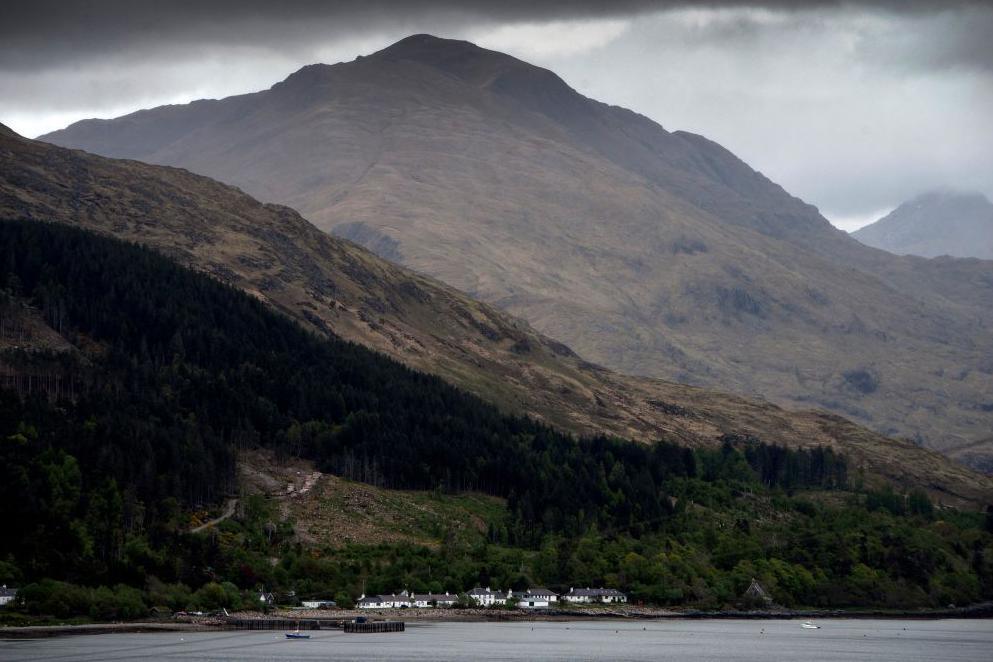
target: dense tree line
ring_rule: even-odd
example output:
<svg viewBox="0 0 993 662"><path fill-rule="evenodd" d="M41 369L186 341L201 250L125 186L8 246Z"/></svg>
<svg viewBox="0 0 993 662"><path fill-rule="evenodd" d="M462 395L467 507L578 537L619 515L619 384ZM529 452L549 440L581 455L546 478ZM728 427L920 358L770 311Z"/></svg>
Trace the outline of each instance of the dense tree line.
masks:
<svg viewBox="0 0 993 662"><path fill-rule="evenodd" d="M215 502L233 487L237 448L260 445L313 458L327 471L386 487L483 491L507 497L514 516L509 532L516 543L536 544L546 531L576 533L592 525L653 527L671 511L664 483L669 477L696 475L696 456L690 450L666 443L644 446L603 438L577 440L528 419L511 417L433 377L421 374L351 343L317 337L248 296L200 274L193 273L148 250L62 226L11 222L0 226L0 289L30 302L76 347L93 347L82 357L49 356L49 362L81 384L74 402L5 400L3 422L30 426L34 439L6 447L8 472L28 467L49 477L43 481L5 481L6 488L30 496L33 486L69 482L87 512L99 510L126 515L128 531L144 525L144 514L173 498L185 507ZM52 512L39 496L36 509L21 509L18 526L30 529L42 521L65 520L66 532L76 511ZM105 560L120 553L122 531L96 531L92 543L95 556ZM764 475L767 456L785 463L799 455L791 450L750 449L748 461ZM92 541L76 541L60 550L88 548ZM93 522L108 519L94 512Z"/></svg>

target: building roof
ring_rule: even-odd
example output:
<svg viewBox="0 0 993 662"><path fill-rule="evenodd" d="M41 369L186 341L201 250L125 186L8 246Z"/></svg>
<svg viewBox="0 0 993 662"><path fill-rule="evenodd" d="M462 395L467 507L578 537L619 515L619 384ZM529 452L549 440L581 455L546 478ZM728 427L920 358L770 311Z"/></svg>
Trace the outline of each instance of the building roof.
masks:
<svg viewBox="0 0 993 662"><path fill-rule="evenodd" d="M471 596L492 595L501 595L502 593L498 591L492 591L489 587L483 588L479 587L475 587L467 593Z"/></svg>
<svg viewBox="0 0 993 662"><path fill-rule="evenodd" d="M0 589L0 597L15 597L18 591L18 588L9 588L4 584Z"/></svg>
<svg viewBox="0 0 993 662"><path fill-rule="evenodd" d="M456 601L458 596L446 593L444 594L436 594L429 593L425 594L414 594L410 597L416 601L443 601L445 600Z"/></svg>
<svg viewBox="0 0 993 662"><path fill-rule="evenodd" d="M745 597L762 600L762 601L771 603L773 599L757 580L753 578L751 584L745 592Z"/></svg>
<svg viewBox="0 0 993 662"><path fill-rule="evenodd" d="M360 597L357 602L360 604L366 604L388 602L410 602L410 596L404 592L399 594L383 594L364 596Z"/></svg>
<svg viewBox="0 0 993 662"><path fill-rule="evenodd" d="M558 594L548 589L544 588L531 588L526 591L523 595L524 598L535 597L557 597Z"/></svg>
<svg viewBox="0 0 993 662"><path fill-rule="evenodd" d="M365 604L380 603L384 601L382 596L376 595L371 595L369 596L363 596L358 599L357 604Z"/></svg>

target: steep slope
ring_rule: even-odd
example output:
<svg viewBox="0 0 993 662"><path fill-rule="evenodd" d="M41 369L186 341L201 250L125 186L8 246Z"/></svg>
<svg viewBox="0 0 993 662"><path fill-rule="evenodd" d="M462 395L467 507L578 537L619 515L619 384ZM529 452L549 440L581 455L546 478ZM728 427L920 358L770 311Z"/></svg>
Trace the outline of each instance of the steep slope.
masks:
<svg viewBox="0 0 993 662"><path fill-rule="evenodd" d="M912 437L938 448L981 438L993 425L993 413L984 408L993 392L993 279L988 268L968 262L895 257L863 246L830 226L814 208L793 197L715 143L694 134L666 131L643 116L582 97L552 73L467 43L418 35L351 63L307 66L268 90L227 99L156 108L109 121L89 120L46 136L46 140L107 155L182 166L233 184L260 198L293 206L317 225L523 318L592 360L618 370L765 397L782 404L825 407L888 434Z"/></svg>
<svg viewBox="0 0 993 662"><path fill-rule="evenodd" d="M929 257L947 256L993 260L993 203L980 193L964 193L948 191L937 191L924 194L904 203L885 217L852 233L852 236L864 244L900 255L908 254Z"/></svg>
<svg viewBox="0 0 993 662"><path fill-rule="evenodd" d="M437 282L388 263L352 243L324 234L288 208L260 204L236 189L179 169L109 159L28 140L0 128L0 217L59 221L145 244L249 292L321 332L329 332L392 355L410 365L438 375L511 411L527 413L577 433L604 432L641 440L668 438L692 445L714 443L724 435L755 436L767 442L793 446L828 445L842 450L872 476L880 475L901 485L923 485L948 502L983 503L993 492L993 482L911 443L886 438L834 415L815 412L790 412L766 403L656 380L624 377L583 361L566 347L535 332L528 325Z"/></svg>
<svg viewBox="0 0 993 662"><path fill-rule="evenodd" d="M953 448L948 451L948 455L954 459L975 469L988 475L993 475L993 436L979 441L969 443L959 447Z"/></svg>

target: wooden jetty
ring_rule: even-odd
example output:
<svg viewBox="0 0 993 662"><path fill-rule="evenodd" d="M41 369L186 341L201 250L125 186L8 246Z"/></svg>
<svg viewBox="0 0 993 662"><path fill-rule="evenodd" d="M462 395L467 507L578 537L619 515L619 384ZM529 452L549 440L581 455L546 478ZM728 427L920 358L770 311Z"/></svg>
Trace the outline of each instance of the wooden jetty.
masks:
<svg viewBox="0 0 993 662"><path fill-rule="evenodd" d="M309 630L338 629L342 627L342 620L332 619L297 619L275 618L259 618L255 619L247 618L229 618L226 622L227 626L233 629L240 630Z"/></svg>
<svg viewBox="0 0 993 662"><path fill-rule="evenodd" d="M264 618L229 618L224 622L228 628L238 630L276 630L295 631L335 629L342 629L347 633L372 633L405 632L405 623L401 621L368 621L363 617L359 617L354 620L348 621L343 621L339 619L312 619Z"/></svg>
<svg viewBox="0 0 993 662"><path fill-rule="evenodd" d="M345 622L343 628L345 633L374 633L405 632L405 623L401 621L377 621L355 622Z"/></svg>

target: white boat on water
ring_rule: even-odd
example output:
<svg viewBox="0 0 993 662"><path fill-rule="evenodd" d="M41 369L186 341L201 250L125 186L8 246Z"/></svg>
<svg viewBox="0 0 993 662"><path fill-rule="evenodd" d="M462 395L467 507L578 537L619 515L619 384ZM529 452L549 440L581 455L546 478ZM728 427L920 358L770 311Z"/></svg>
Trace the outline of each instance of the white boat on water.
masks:
<svg viewBox="0 0 993 662"><path fill-rule="evenodd" d="M287 639L309 639L311 635L300 632L299 621L296 628L293 632L284 633Z"/></svg>
<svg viewBox="0 0 993 662"><path fill-rule="evenodd" d="M814 624L809 621L806 621L801 624L801 628L808 629L820 629L820 626Z"/></svg>

